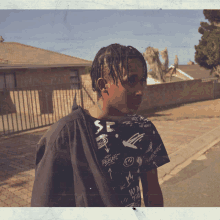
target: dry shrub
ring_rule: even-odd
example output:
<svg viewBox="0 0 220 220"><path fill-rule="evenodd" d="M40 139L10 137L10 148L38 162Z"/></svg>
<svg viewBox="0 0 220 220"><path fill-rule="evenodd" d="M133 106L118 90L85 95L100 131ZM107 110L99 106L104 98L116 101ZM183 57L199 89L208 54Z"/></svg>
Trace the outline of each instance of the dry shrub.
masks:
<svg viewBox="0 0 220 220"><path fill-rule="evenodd" d="M152 71L149 72L149 73L153 78L158 80L161 82L166 82L165 77L169 70L169 64L168 53L167 48L159 52L160 51L156 48L151 47L147 47L143 55L149 66ZM174 71L172 71L170 78L171 81L172 74L176 71L176 69L178 66L178 58L176 54L174 65ZM159 58L159 53L164 61L163 63L162 63Z"/></svg>

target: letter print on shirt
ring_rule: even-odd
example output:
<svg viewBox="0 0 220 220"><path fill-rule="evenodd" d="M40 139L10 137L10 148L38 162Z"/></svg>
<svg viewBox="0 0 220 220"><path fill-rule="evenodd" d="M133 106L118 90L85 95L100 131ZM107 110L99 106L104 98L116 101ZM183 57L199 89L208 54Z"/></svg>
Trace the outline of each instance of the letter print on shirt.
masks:
<svg viewBox="0 0 220 220"><path fill-rule="evenodd" d="M103 128L103 127L100 123L99 125L100 121L101 120L97 120L93 123L98 127L99 127L99 128L95 134L98 134Z"/></svg>
<svg viewBox="0 0 220 220"><path fill-rule="evenodd" d="M107 132L111 132L116 131L114 129L109 126L114 125L115 125L115 122L110 122L108 121L106 122Z"/></svg>
<svg viewBox="0 0 220 220"><path fill-rule="evenodd" d="M102 165L106 167L107 166L109 166L115 164L115 161L118 160L118 155L119 157L120 153L116 154L112 155L114 156L109 155L105 156L103 160L102 161Z"/></svg>
<svg viewBox="0 0 220 220"><path fill-rule="evenodd" d="M130 196L132 197L133 201L137 201L135 200L140 199L141 196L140 191L140 187L138 186L134 187L133 188L129 190Z"/></svg>
<svg viewBox="0 0 220 220"><path fill-rule="evenodd" d="M110 150L107 146L108 140L107 136L108 138L108 135L107 134L103 134L101 135L96 138L96 139L98 147L98 149L100 149L105 146L105 149L108 154Z"/></svg>

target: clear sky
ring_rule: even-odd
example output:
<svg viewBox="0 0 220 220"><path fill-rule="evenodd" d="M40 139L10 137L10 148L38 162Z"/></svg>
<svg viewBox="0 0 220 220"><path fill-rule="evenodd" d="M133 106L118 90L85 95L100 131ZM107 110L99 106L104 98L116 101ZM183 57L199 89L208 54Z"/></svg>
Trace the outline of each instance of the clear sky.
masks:
<svg viewBox="0 0 220 220"><path fill-rule="evenodd" d="M198 31L201 21L206 21L203 14L203 10L198 10L0 10L0 34L5 40L5 42L17 42L81 58L89 60L93 60L95 55L101 47L114 43L119 43L125 45L130 45L136 47L142 54L148 46L155 47L162 51L167 46L170 64L173 64L175 55L178 55L179 60L179 64L186 64L190 60L194 61L194 56L195 52L194 45L198 44L201 37Z"/></svg>

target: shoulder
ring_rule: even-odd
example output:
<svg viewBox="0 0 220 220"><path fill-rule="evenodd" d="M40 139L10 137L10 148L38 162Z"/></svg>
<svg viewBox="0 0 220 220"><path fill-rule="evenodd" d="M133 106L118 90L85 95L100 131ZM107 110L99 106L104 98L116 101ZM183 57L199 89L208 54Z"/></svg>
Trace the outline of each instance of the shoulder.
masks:
<svg viewBox="0 0 220 220"><path fill-rule="evenodd" d="M124 128L129 129L129 128L134 130L135 131L141 132L145 133L148 136L153 136L157 137L160 136L154 124L147 118L140 115L134 114L132 115L128 115L122 119L121 118L120 123L123 127Z"/></svg>
<svg viewBox="0 0 220 220"><path fill-rule="evenodd" d="M79 109L72 111L70 114L60 119L52 125L49 128L45 133L40 140L38 144L40 144L40 142L46 142L48 146L49 145L54 143L58 137L63 136L67 136L68 134L67 129L66 129L69 123L73 122L78 119L81 118L82 118L82 112L80 112L80 109ZM61 134L62 132L62 136Z"/></svg>

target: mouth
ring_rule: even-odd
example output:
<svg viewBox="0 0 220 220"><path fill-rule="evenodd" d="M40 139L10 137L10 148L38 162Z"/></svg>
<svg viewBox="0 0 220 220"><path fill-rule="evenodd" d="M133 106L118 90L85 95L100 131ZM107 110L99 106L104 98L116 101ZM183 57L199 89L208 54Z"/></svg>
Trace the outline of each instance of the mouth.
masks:
<svg viewBox="0 0 220 220"><path fill-rule="evenodd" d="M134 99L128 100L129 102L129 107L132 109L137 109L140 105L142 101L142 98L136 98Z"/></svg>

